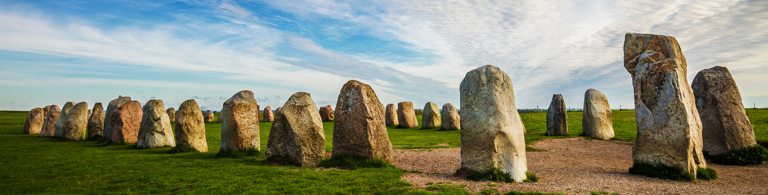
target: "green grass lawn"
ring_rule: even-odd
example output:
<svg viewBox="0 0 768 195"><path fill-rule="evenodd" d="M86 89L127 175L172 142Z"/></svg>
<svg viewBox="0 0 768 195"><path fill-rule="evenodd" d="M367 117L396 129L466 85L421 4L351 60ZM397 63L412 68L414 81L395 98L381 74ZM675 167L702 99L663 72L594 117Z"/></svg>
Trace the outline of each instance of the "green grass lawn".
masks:
<svg viewBox="0 0 768 195"><path fill-rule="evenodd" d="M395 168L367 168L352 170L318 170L312 168L285 166L275 166L265 163L265 156L254 156L238 159L214 157L219 148L221 123L206 123L207 139L210 152L198 153L167 154L169 148L139 150L130 145L107 145L93 141L83 142L67 142L55 139L21 134L27 112L0 111L0 190L4 194L94 194L201 193L212 194L235 193L274 194L424 194L432 191L410 189L410 184L399 179L407 171ZM460 147L460 131L440 131L436 128L423 130L419 128L405 129L388 127L390 139L395 149ZM546 112L520 114L527 129L526 144L549 138L578 137L581 132L581 112L568 112L569 136L544 137ZM634 111L614 111L613 116L616 140L633 141L635 136ZM768 142L768 110L747 110L759 141ZM261 149L266 147L271 122L260 122ZM326 151L331 152L333 122L324 122L326 137ZM449 146L437 146L446 142Z"/></svg>

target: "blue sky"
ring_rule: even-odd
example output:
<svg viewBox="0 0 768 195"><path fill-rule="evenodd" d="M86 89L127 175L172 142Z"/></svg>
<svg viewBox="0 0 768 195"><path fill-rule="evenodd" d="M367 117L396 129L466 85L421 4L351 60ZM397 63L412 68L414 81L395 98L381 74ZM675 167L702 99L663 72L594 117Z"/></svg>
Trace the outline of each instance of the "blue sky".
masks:
<svg viewBox="0 0 768 195"><path fill-rule="evenodd" d="M190 0L0 1L0 110L25 110L51 104L63 105L67 101L108 102L120 95L129 96L144 103L150 99L163 99L167 107L176 107L188 99L196 99L198 104L217 111L226 99L238 91L247 89L254 92L260 105L278 107L293 93L301 91L310 93L318 106L334 105L342 85L351 78L370 84L384 104L411 100L418 109L427 102L459 104L458 87L466 72L483 65L492 64L504 70L512 79L518 108L548 107L552 94L562 93L569 107L582 108L584 92L591 87L606 93L612 107L632 107L633 99L630 75L623 67L623 39L626 32L661 34L677 37L688 63L688 83L699 70L719 65L728 67L739 86L745 106L768 107L768 30L768 1L709 0L705 1L617 1L595 0L558 1L372 1L278 0L274 1Z"/></svg>

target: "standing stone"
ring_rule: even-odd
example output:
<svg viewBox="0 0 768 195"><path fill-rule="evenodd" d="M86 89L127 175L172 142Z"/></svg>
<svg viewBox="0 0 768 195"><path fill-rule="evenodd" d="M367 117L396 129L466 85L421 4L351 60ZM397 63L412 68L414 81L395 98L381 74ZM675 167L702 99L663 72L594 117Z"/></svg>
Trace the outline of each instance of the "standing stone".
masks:
<svg viewBox="0 0 768 195"><path fill-rule="evenodd" d="M386 126L395 126L399 125L398 116L397 111L394 104L391 103L386 106L385 117Z"/></svg>
<svg viewBox="0 0 768 195"><path fill-rule="evenodd" d="M274 121L274 117L273 113L271 109L271 106L268 106L264 108L263 121L268 122L270 122Z"/></svg>
<svg viewBox="0 0 768 195"><path fill-rule="evenodd" d="M104 123L103 123L105 115L102 104L99 102L97 102L92 109L92 113L88 121L87 129L88 133L88 138L101 138L103 137L103 133Z"/></svg>
<svg viewBox="0 0 768 195"><path fill-rule="evenodd" d="M175 136L177 143L177 147L189 148L193 148L201 152L207 152L208 150L206 135L205 130L204 118L198 105L194 99L189 99L182 103L179 109L175 125ZM225 112L222 112L219 117L221 117Z"/></svg>
<svg viewBox="0 0 768 195"><path fill-rule="evenodd" d="M66 122L69 110L73 107L74 107L75 103L73 102L67 102L63 107L57 120L54 133L54 137L59 138L63 138L63 129Z"/></svg>
<svg viewBox="0 0 768 195"><path fill-rule="evenodd" d="M707 166L702 153L702 135L700 118L695 105L693 92L687 82L687 64L675 37L659 35L626 33L624 47L624 66L632 76L634 92L635 110L637 125L637 135L633 150L633 162L656 163L661 163L668 166L681 167L695 177L697 168Z"/></svg>
<svg viewBox="0 0 768 195"><path fill-rule="evenodd" d="M756 143L754 131L745 111L738 88L728 69L724 67L716 66L709 69L705 69L699 72L695 77L692 84L697 109L702 121L703 150L707 151L711 155L718 155L733 150L754 146Z"/></svg>
<svg viewBox="0 0 768 195"><path fill-rule="evenodd" d="M413 128L418 126L418 122L414 111L412 102L408 101L403 101L405 102L399 102L398 105L398 115L397 113L398 119L399 127L409 128Z"/></svg>
<svg viewBox="0 0 768 195"><path fill-rule="evenodd" d="M44 107L43 110L43 115L44 119L48 114L48 110L49 111L51 106L54 106L52 105L48 105Z"/></svg>
<svg viewBox="0 0 768 195"><path fill-rule="evenodd" d="M37 107L29 111L27 118L24 125L23 133L26 134L39 134L42 129L43 124L45 121L44 117L45 119L44 113L45 113L42 108Z"/></svg>
<svg viewBox="0 0 768 195"><path fill-rule="evenodd" d="M57 120L60 114L61 110L57 105L51 105L48 112L47 113L40 133L40 137L49 137L54 136L55 128Z"/></svg>
<svg viewBox="0 0 768 195"><path fill-rule="evenodd" d="M607 140L614 137L614 131L612 125L612 112L607 97L598 90L590 88L585 92L585 96L583 110L582 126L583 132L586 136L593 138Z"/></svg>
<svg viewBox="0 0 768 195"><path fill-rule="evenodd" d="M88 104L85 102L80 102L67 111L67 117L64 123L62 136L65 140L72 141L81 141L87 138L88 114Z"/></svg>
<svg viewBox="0 0 768 195"><path fill-rule="evenodd" d="M103 134L105 142L106 141L111 141L112 126L111 122L112 118L112 113L120 107L126 103L131 101L131 98L127 96L119 96L119 97L115 99L110 101L108 105L105 113L104 122L104 129Z"/></svg>
<svg viewBox="0 0 768 195"><path fill-rule="evenodd" d="M257 105L257 116L256 120L259 121L263 120L262 119L262 112L261 114L260 110L261 112L260 105Z"/></svg>
<svg viewBox="0 0 768 195"><path fill-rule="evenodd" d="M554 94L551 101L547 114L547 127L546 136L559 136L568 135L567 118L567 114L564 100L561 94Z"/></svg>
<svg viewBox="0 0 768 195"><path fill-rule="evenodd" d="M176 111L174 107L171 107L166 110L166 111L169 117L170 121L171 122L175 122L176 115Z"/></svg>
<svg viewBox="0 0 768 195"><path fill-rule="evenodd" d="M87 119L91 119L90 118L93 113L91 109L88 109L87 112Z"/></svg>
<svg viewBox="0 0 768 195"><path fill-rule="evenodd" d="M141 122L143 115L142 107L138 101L130 101L125 103L121 106L114 110L111 117L112 118L110 122L112 127L109 140L116 143L124 142L129 143L136 143L138 138L138 133L140 128Z"/></svg>
<svg viewBox="0 0 768 195"><path fill-rule="evenodd" d="M456 108L450 103L443 104L441 117L442 123L442 130L459 130L460 128L460 117Z"/></svg>
<svg viewBox="0 0 768 195"><path fill-rule="evenodd" d="M325 153L325 139L323 125L320 113L315 111L316 106L309 93L299 92L292 95L285 104L280 111L275 113L275 120L272 125L268 140L267 147L265 152L266 156L287 156L293 162L306 166L314 166L324 159Z"/></svg>
<svg viewBox="0 0 768 195"><path fill-rule="evenodd" d="M503 71L492 65L485 65L467 73L460 85L460 105L462 114L461 120L461 167L475 171L482 170L487 170L494 167L510 174L511 178L518 182L522 182L526 178L525 174L527 170L524 134L524 127L515 105L515 99L511 80Z"/></svg>
<svg viewBox="0 0 768 195"><path fill-rule="evenodd" d="M259 125L258 120L255 120L258 112L256 105L257 105L257 101L254 97L253 92L246 89L235 94L223 103L227 108L224 114L224 123L222 124L221 135L221 151L238 150L238 151L249 150L260 150Z"/></svg>
<svg viewBox="0 0 768 195"><path fill-rule="evenodd" d="M319 111L322 121L332 121L334 120L333 109L331 105L326 105L328 106L321 107Z"/></svg>
<svg viewBox="0 0 768 195"><path fill-rule="evenodd" d="M212 122L214 121L214 117L215 117L213 112L210 110L206 110L205 112L204 119L205 117L205 122L208 123L208 122ZM221 113L220 114L221 116Z"/></svg>
<svg viewBox="0 0 768 195"><path fill-rule="evenodd" d="M439 110L437 106L437 104L431 102L427 102L424 107L423 111L422 124L422 129L428 129L437 127L441 127L441 115Z"/></svg>
<svg viewBox="0 0 768 195"><path fill-rule="evenodd" d="M371 159L378 158L390 162L393 160L393 150L384 121L383 110L383 104L381 104L373 89L368 85L355 80L349 80L342 88L338 97L335 113L335 119L333 135L332 156L356 155Z"/></svg>
<svg viewBox="0 0 768 195"><path fill-rule="evenodd" d="M172 147L176 146L173 130L170 123L170 119L166 111L163 100L153 99L147 102L142 109L143 112L136 146L139 148L152 148L168 146Z"/></svg>

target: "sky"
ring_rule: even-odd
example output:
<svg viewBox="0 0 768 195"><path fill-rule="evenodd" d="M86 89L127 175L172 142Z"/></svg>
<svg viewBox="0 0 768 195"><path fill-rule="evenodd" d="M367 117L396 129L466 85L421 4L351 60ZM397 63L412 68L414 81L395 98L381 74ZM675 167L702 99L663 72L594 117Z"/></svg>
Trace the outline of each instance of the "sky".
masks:
<svg viewBox="0 0 768 195"><path fill-rule="evenodd" d="M309 92L318 106L334 105L343 84L352 79L370 84L383 104L412 101L417 109L429 102L459 106L459 85L467 72L489 63L500 68L512 79L517 109L547 108L554 94L563 94L567 107L582 108L585 90L593 87L606 95L612 108L632 108L634 103L631 77L623 66L623 39L626 32L659 34L673 36L678 40L688 64L687 77L689 84L698 71L715 66L727 66L738 85L745 107L767 107L768 101L768 1L762 0L678 0L638 1L634 0L510 1L404 1L250 0L101 0L92 1L28 0L18 1L0 0L0 110L26 110L51 104L62 105L68 101L106 104L120 95L129 96L143 104L150 99L162 99L167 107L176 107L188 99L195 99L200 106L212 110L219 110L224 101L240 90L252 90L261 106L280 107L295 92Z"/></svg>

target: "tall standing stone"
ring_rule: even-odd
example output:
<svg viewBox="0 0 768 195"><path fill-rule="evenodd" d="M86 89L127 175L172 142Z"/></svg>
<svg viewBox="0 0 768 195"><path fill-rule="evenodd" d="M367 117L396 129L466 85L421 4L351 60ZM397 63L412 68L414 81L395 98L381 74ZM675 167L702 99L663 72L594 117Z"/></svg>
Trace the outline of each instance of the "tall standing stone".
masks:
<svg viewBox="0 0 768 195"><path fill-rule="evenodd" d="M264 108L263 115L263 121L266 122L270 122L274 121L274 117L273 113L271 109L271 106L268 106Z"/></svg>
<svg viewBox="0 0 768 195"><path fill-rule="evenodd" d="M681 167L695 177L699 167L707 167L702 152L702 138L701 123L698 112L695 106L693 92L687 82L687 64L675 37L659 35L626 33L624 47L624 65L632 77L634 91L635 111L637 126L637 135L633 150L633 162L660 163L668 166Z"/></svg>
<svg viewBox="0 0 768 195"><path fill-rule="evenodd" d="M171 107L166 110L166 111L170 119L170 122L175 122L176 115L176 111L174 107Z"/></svg>
<svg viewBox="0 0 768 195"><path fill-rule="evenodd" d="M431 102L427 102L424 107L423 111L422 124L422 129L428 129L437 127L441 127L441 115L439 110L437 106L437 104Z"/></svg>
<svg viewBox="0 0 768 195"><path fill-rule="evenodd" d="M321 107L319 111L320 116L323 122L324 121L332 121L334 120L333 109L331 105L326 105L328 106Z"/></svg>
<svg viewBox="0 0 768 195"><path fill-rule="evenodd" d="M394 104L391 103L386 106L385 117L385 122L386 126L395 126L399 125L399 121L398 117L397 110Z"/></svg>
<svg viewBox="0 0 768 195"><path fill-rule="evenodd" d="M170 123L170 119L166 111L163 101L156 99L152 99L145 104L142 110L143 112L140 127L136 144L137 148L152 148L168 146L172 147L176 146L173 130Z"/></svg>
<svg viewBox="0 0 768 195"><path fill-rule="evenodd" d="M699 72L695 77L692 84L696 106L702 122L703 150L707 151L711 155L718 155L733 150L754 146L756 143L754 131L744 108L738 88L728 69L724 67L716 66L709 69L705 69Z"/></svg>
<svg viewBox="0 0 768 195"><path fill-rule="evenodd" d="M418 126L418 122L416 117L415 114L412 102L408 101L403 101L405 102L399 102L398 105L398 115L397 113L398 119L399 127L409 128L413 128Z"/></svg>
<svg viewBox="0 0 768 195"><path fill-rule="evenodd" d="M219 111L219 116L217 120L218 123L223 123L224 119L223 118L224 115L221 113L224 113L226 110L226 106L223 106L220 112Z"/></svg>
<svg viewBox="0 0 768 195"><path fill-rule="evenodd" d="M487 170L494 167L510 174L511 178L518 182L522 182L526 177L527 167L523 124L515 106L515 99L511 80L501 69L491 65L485 65L467 73L460 85L461 129L461 167L473 170Z"/></svg>
<svg viewBox="0 0 768 195"><path fill-rule="evenodd" d="M113 111L110 123L112 127L110 135L109 141L117 143L123 142L130 143L136 143L138 138L138 133L140 128L141 122L143 115L142 107L138 101L130 101L125 103Z"/></svg>
<svg viewBox="0 0 768 195"><path fill-rule="evenodd" d="M223 103L227 108L224 114L224 123L222 124L221 137L221 151L225 151L234 150L238 151L251 150L260 150L259 123L256 119L257 109L257 101L254 97L254 93L246 89L235 94Z"/></svg>
<svg viewBox="0 0 768 195"><path fill-rule="evenodd" d="M92 113L88 121L87 129L88 133L88 138L101 138L105 135L103 135L104 123L103 123L105 115L102 104L99 102L97 102L92 109Z"/></svg>
<svg viewBox="0 0 768 195"><path fill-rule="evenodd" d="M113 112L119 108L121 106L126 103L131 101L131 98L127 96L119 96L119 97L110 101L108 105L105 113L104 122L104 129L103 134L105 142L106 141L111 141L112 125L111 123L112 117Z"/></svg>
<svg viewBox="0 0 768 195"><path fill-rule="evenodd" d="M67 117L64 123L62 136L65 140L72 141L81 141L88 137L87 136L88 114L88 104L85 102L80 102L67 111Z"/></svg>
<svg viewBox="0 0 768 195"><path fill-rule="evenodd" d="M459 130L460 128L460 117L456 108L450 103L443 104L441 117L442 125L442 130Z"/></svg>
<svg viewBox="0 0 768 195"><path fill-rule="evenodd" d="M47 113L40 133L40 137L49 137L54 136L55 129L58 117L59 117L61 110L57 105L51 105L48 112Z"/></svg>
<svg viewBox="0 0 768 195"><path fill-rule="evenodd" d="M39 134L42 129L43 124L45 120L44 112L42 108L37 107L29 111L27 118L24 125L23 133L26 134Z"/></svg>
<svg viewBox="0 0 768 195"><path fill-rule="evenodd" d="M567 114L564 100L561 94L554 94L551 101L547 114L547 127L546 136L555 136L568 135L567 118Z"/></svg>
<svg viewBox="0 0 768 195"><path fill-rule="evenodd" d="M59 138L63 138L63 129L66 122L69 110L73 107L74 107L75 103L73 102L67 102L63 107L57 120L54 133L54 137Z"/></svg>
<svg viewBox="0 0 768 195"><path fill-rule="evenodd" d="M607 140L614 137L614 131L612 125L612 112L607 97L598 90L590 88L585 92L585 96L583 109L582 128L584 134L589 137L599 139Z"/></svg>
<svg viewBox="0 0 768 195"><path fill-rule="evenodd" d="M208 150L206 135L205 130L204 118L198 105L194 99L189 99L182 103L179 109L175 125L175 136L177 143L177 147L193 148L201 152L207 152ZM219 117L223 116L225 112L221 112Z"/></svg>
<svg viewBox="0 0 768 195"><path fill-rule="evenodd" d="M212 122L214 121L214 117L215 117L213 112L210 110L206 110L205 112L204 119L205 117L205 122L208 123L208 122ZM220 114L221 116L221 113Z"/></svg>
<svg viewBox="0 0 768 195"><path fill-rule="evenodd" d="M383 104L381 104L373 89L368 85L355 80L350 80L341 88L337 101L335 113L335 119L333 135L332 156L356 155L371 159L376 158L391 162L393 159L393 150L384 121L383 110Z"/></svg>
<svg viewBox="0 0 768 195"><path fill-rule="evenodd" d="M314 166L324 159L325 153L325 139L322 119L319 112L314 111L317 108L309 93L299 92L292 95L281 109L275 113L275 120L271 128L265 152L266 156L287 156L290 160L303 166Z"/></svg>

